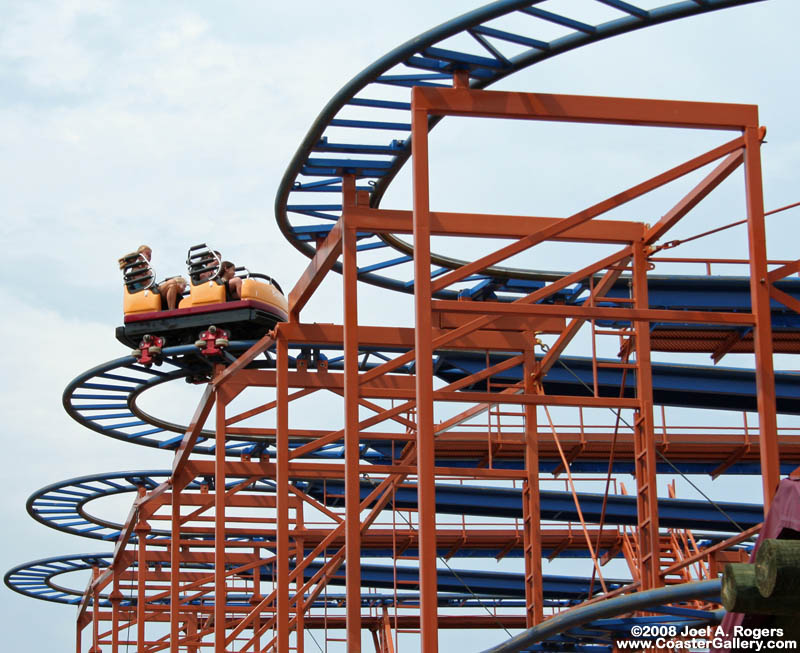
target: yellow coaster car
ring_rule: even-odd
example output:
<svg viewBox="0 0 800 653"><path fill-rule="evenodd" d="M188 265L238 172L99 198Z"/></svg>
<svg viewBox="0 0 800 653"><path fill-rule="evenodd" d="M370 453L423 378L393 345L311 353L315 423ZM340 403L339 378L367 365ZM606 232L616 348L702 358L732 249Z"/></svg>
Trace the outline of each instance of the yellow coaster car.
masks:
<svg viewBox="0 0 800 653"><path fill-rule="evenodd" d="M119 258L119 266L123 273L124 285L123 312L127 315L137 314L162 310L162 301L155 278L155 274L147 258L139 252L133 252Z"/></svg>
<svg viewBox="0 0 800 653"><path fill-rule="evenodd" d="M165 338L167 346L195 343L199 333L212 325L226 329L234 340L248 340L260 338L278 322L288 320L288 303L278 283L267 275L249 272L244 268L235 268L235 276L239 281L232 283L223 279L221 255L202 243L189 249L187 260L189 291L180 301L176 310L166 310L154 273L147 260L139 254L131 254L119 259L125 282L123 305L124 311L124 325L117 328L116 338L125 345L136 348L146 334ZM241 299L233 293L232 287L240 285Z"/></svg>

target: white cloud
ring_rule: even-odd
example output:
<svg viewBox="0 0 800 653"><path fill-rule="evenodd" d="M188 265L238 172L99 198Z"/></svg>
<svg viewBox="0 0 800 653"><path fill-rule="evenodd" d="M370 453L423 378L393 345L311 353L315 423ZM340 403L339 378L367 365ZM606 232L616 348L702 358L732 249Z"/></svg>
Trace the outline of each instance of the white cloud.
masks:
<svg viewBox="0 0 800 653"><path fill-rule="evenodd" d="M111 3L103 0L91 1L71 0L62 2L27 3L16 6L16 11L6 15L6 27L0 33L0 57L17 65L26 83L34 87L48 91L76 92L84 90L88 81L97 69L97 61L76 35L78 21L82 18L101 16L110 11Z"/></svg>

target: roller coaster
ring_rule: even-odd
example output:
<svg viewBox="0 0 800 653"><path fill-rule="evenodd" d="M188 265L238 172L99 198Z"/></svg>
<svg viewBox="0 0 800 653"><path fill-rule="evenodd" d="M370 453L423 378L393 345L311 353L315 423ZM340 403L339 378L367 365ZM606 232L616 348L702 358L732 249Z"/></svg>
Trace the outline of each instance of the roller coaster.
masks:
<svg viewBox="0 0 800 653"><path fill-rule="evenodd" d="M452 650L449 632L479 629L496 633L495 651L614 651L640 627L698 627L722 622L719 574L724 563L748 559L781 483L793 483L800 463L800 429L779 422L779 416L800 414L800 375L774 369L773 354L800 354L800 262L767 259L760 152L765 133L753 105L581 96L487 90L516 72L597 41L665 22L747 4L754 0L691 0L664 4L605 0L576 3L501 0L459 16L397 47L352 79L325 106L296 151L277 190L274 215L286 239L311 260L282 307L260 321L247 314L240 340L215 327L227 309L222 303L162 312L159 299L117 333L132 348L154 323L167 341L149 358L142 349L79 374L63 392L67 414L91 431L129 443L164 450L167 468L100 473L54 483L31 495L27 513L47 527L94 541L96 553L68 554L21 564L4 576L8 587L32 598L77 606L77 651L228 652ZM447 116L731 132L717 146L566 217L441 212L430 209L429 132ZM743 172L748 259L670 258L666 253L681 246L671 230L737 171ZM749 503L678 497L670 477L761 475L762 487ZM359 281L414 297L414 326L370 326L358 321ZM602 216L687 177L692 187L650 223ZM328 274L340 273L343 324L303 323L301 313ZM566 252L588 245L598 257L564 255L580 268L564 272L511 265L511 258L554 242ZM176 423L147 411L178 381L203 391L186 423ZM414 206L407 210L381 209L385 191L410 159ZM127 515L113 522L95 507L113 500L131 505ZM671 265L706 265L706 275L654 273ZM751 369L716 365L730 354L748 354ZM472 258L457 257L467 238L490 249ZM706 416L699 427L671 417L678 408ZM87 587L70 586L58 577L88 571ZM743 276L711 275L717 264L740 265ZM713 359L714 366L673 362L675 354ZM544 573L543 560L551 560L563 573ZM635 487L625 488L622 475L633 475Z"/></svg>

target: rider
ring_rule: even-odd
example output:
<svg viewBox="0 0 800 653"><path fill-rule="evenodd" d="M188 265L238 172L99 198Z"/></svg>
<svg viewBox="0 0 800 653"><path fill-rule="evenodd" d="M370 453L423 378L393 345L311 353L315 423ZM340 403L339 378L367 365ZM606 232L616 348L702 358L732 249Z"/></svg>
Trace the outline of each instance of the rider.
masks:
<svg viewBox="0 0 800 653"><path fill-rule="evenodd" d="M167 279L158 284L157 289L166 302L168 310L174 310L177 306L178 300L185 290L187 283L183 277L179 276L175 276ZM137 249L137 253L145 259L149 263L152 256L152 249L146 245L142 245Z"/></svg>
<svg viewBox="0 0 800 653"><path fill-rule="evenodd" d="M229 261L223 261L221 264L221 270L220 275L226 286L226 301L235 301L242 299L242 278L235 276L235 265Z"/></svg>

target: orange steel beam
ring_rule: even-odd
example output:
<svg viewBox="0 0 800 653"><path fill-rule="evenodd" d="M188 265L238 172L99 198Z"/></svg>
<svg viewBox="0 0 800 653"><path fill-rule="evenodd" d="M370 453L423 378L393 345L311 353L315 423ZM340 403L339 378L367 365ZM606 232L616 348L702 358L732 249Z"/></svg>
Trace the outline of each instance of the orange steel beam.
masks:
<svg viewBox="0 0 800 653"><path fill-rule="evenodd" d="M275 333L282 324L277 324L275 331L270 331L243 353L238 356L235 362L224 368L221 373L215 374L211 382L211 386L215 388L219 387L227 382L240 371L247 367L259 355L271 347L275 344Z"/></svg>
<svg viewBox="0 0 800 653"><path fill-rule="evenodd" d="M93 593L92 626L92 646L89 651L89 653L102 653L99 647L99 592L96 588ZM97 566L92 566L92 577L96 578L99 571Z"/></svg>
<svg viewBox="0 0 800 653"><path fill-rule="evenodd" d="M750 444L753 450L741 452L739 459L745 461L759 460L758 437L751 437L750 442L745 442L742 436L730 436L700 433L689 435L669 435L668 455L672 461L707 459L713 462L723 463L729 458L732 450ZM446 434L437 437L436 459L444 460L449 457L484 456L487 449L486 433L444 439ZM610 456L612 437L610 433L596 434L590 433L586 439L581 458L601 460ZM524 442L522 436L513 434L503 435L504 452L496 454L497 458L520 460L524 454ZM800 462L800 443L795 435L779 439L781 458ZM614 449L619 460L631 460L634 455L632 434L620 434ZM540 434L538 442L539 456L551 459L558 455L553 443L542 439ZM559 437L565 447L581 445L581 440L577 434L559 433Z"/></svg>
<svg viewBox="0 0 800 653"><path fill-rule="evenodd" d="M499 613L496 615L439 615L438 620L438 627L444 629L489 629L503 627L511 629L525 629L525 616L512 615ZM332 630L343 630L346 625L346 616L330 615L306 617L306 625L308 629L321 630L327 627ZM419 617L415 615L405 615L401 614L397 616L397 625L402 630L414 630L419 628ZM365 630L379 627L382 622L382 617L366 614L362 618ZM155 613L149 618L154 622L164 622L168 619L167 615ZM196 639L185 641L187 645L205 646L209 644ZM107 621L109 617L108 611L99 611L99 617L101 621ZM127 644L124 640L119 644ZM391 617L393 623L396 617ZM201 631L196 635L203 635ZM265 651L271 649L264 647ZM202 609L197 611L202 614Z"/></svg>
<svg viewBox="0 0 800 653"><path fill-rule="evenodd" d="M430 232L432 236L451 236L497 238L519 238L536 234L545 228L560 226L562 218L527 216L462 213L430 211ZM628 244L641 239L644 233L644 223L619 220L593 220L559 233L548 240L568 242L586 242ZM412 212L407 210L379 209L356 206L349 215L359 231L378 233L398 233L409 234L413 232Z"/></svg>
<svg viewBox="0 0 800 653"><path fill-rule="evenodd" d="M374 403L365 399L359 398L358 404L361 406L370 410L374 413L381 413L384 409L384 407ZM407 430L413 430L417 427L414 422L399 415L394 415L390 418L395 422L406 427ZM333 391L341 396L344 393Z"/></svg>
<svg viewBox="0 0 800 653"><path fill-rule="evenodd" d="M137 628L137 640L140 649L144 648L146 620L146 593L147 573L148 569L147 562L147 535L151 530L143 515L140 512L135 529L137 537L137 573L138 577L137 588L136 622ZM144 495L144 489L140 488L140 496Z"/></svg>
<svg viewBox="0 0 800 653"><path fill-rule="evenodd" d="M287 376L290 387L304 386L308 388L323 389L329 389L341 394L346 385L345 374L341 372L321 371L290 371ZM409 374L401 373L394 375L388 375L375 379L363 385L363 393L380 393L381 391L408 390L414 387L413 379ZM273 370L254 370L248 376L252 387L274 387L277 372ZM300 398L299 393L293 393L290 401Z"/></svg>
<svg viewBox="0 0 800 653"><path fill-rule="evenodd" d="M289 585L290 581L289 560L290 551L289 542L289 509L287 488L289 484L289 450L288 427L289 422L288 381L288 344L282 333L278 330L276 368L278 373L277 384L277 422L276 467L275 476L278 501L276 516L278 529L276 570L277 582L274 591L277 607L277 635L278 651L288 651L289 641Z"/></svg>
<svg viewBox="0 0 800 653"><path fill-rule="evenodd" d="M429 114L585 123L732 130L741 130L758 124L757 106L753 105L570 95L424 87L412 88L412 97L416 108L423 109Z"/></svg>
<svg viewBox="0 0 800 653"><path fill-rule="evenodd" d="M769 288L769 293L770 297L781 303L788 308L800 314L800 301L799 301L786 293L778 289L770 283Z"/></svg>
<svg viewBox="0 0 800 653"><path fill-rule="evenodd" d="M658 574L660 563L660 549L658 515L655 439L653 421L653 396L649 321L645 319L634 322L635 331L636 381L637 398L640 404L636 411L634 442L635 446L634 467L637 489L637 531L639 539L639 577L643 591L662 585ZM634 306L640 309L648 306L647 261L645 247L641 242L634 245L633 270L633 290Z"/></svg>
<svg viewBox="0 0 800 653"><path fill-rule="evenodd" d="M172 466L173 478L179 479L186 463L192 451L194 446L216 400L216 395L212 386L208 385L205 389L194 415L183 437L174 457Z"/></svg>
<svg viewBox="0 0 800 653"><path fill-rule="evenodd" d="M170 566L172 573L172 577L170 581L170 653L179 653L180 621L180 575L178 571L181 567L181 548L180 544L181 508L183 501L182 488L174 487L170 497L171 501L171 529L170 552Z"/></svg>
<svg viewBox="0 0 800 653"><path fill-rule="evenodd" d="M230 396L225 387L216 387L217 399L215 406L216 414L214 473L214 510L214 534L215 538L214 555L214 653L225 653L225 614L227 599L225 533L226 525L226 453L225 412Z"/></svg>
<svg viewBox="0 0 800 653"><path fill-rule="evenodd" d="M342 219L336 222L323 242L317 249L306 269L289 294L288 300L290 321L297 322L301 311L323 280L327 272L331 269L342 252Z"/></svg>
<svg viewBox="0 0 800 653"><path fill-rule="evenodd" d="M242 481L239 488L232 488L227 491L227 506L234 507L275 508L277 504L276 496L257 494L236 494L232 492L244 489L254 481L264 477L263 468L258 468L260 472ZM207 510L214 506L214 496L210 493L198 493L182 492L180 496L180 505L187 506L200 506ZM183 515L180 520L183 524L191 518L196 518L200 514L195 512L192 516ZM299 499L290 499L288 504L294 509L300 505ZM167 504L174 495L166 494ZM254 465L260 465L257 461ZM155 519L156 515L150 518Z"/></svg>
<svg viewBox="0 0 800 653"><path fill-rule="evenodd" d="M458 545L467 548L489 549L511 547L509 551L522 548L523 544L516 526L505 523L494 525L482 523L465 529L448 529L445 524L440 524L436 532L439 549L451 549ZM419 532L411 528L391 529L382 524L378 527L372 526L362 534L362 549L391 547L393 542L397 543L399 549L418 546ZM575 531L563 527L553 528L548 526L541 530L541 543L543 547L554 548L564 544L564 550L584 550L585 546L575 539ZM331 528L322 526L315 528L297 528L289 532L302 534L304 543L314 547L328 537ZM600 548L614 547L619 541L621 536L615 527L607 527L602 530L595 528L589 530L593 537L600 536ZM213 563L213 556L202 551L192 550L191 555L195 561L205 560ZM328 546L339 548L345 545L344 535L339 535L326 541ZM258 535L270 540L276 536L277 528L273 527L257 531ZM191 540L185 540L180 543L188 547L198 543ZM275 545L269 541L259 545L268 550ZM202 543L204 547L213 547L213 539ZM240 562L240 569L247 568L247 564ZM204 577L209 579L209 574L205 572ZM269 562L265 557L261 562Z"/></svg>
<svg viewBox="0 0 800 653"><path fill-rule="evenodd" d="M440 524L436 532L440 549L464 548L517 550L523 547L521 533L514 524L510 525L506 522L496 524L481 523L465 529L446 528L447 524ZM378 527L372 526L362 533L362 548L379 548L390 547L395 541L400 549L418 546L420 532L413 528L391 529L382 524ZM542 547L564 550L585 550L585 545L577 538L575 529L546 526L540 530ZM213 537L202 542L181 539L180 544L186 550L180 559L185 563L214 563L213 549L215 542ZM290 529L290 535L301 534L304 542L310 546L316 546L324 541L326 546L339 548L345 544L344 534L340 533L329 539L330 527L309 528ZM238 553L232 554L229 550L229 565L236 564L235 568L226 570L226 577L276 561L277 556L260 558L255 554ZM594 537L599 537L600 548L612 548L620 542L621 534L615 526L602 529L590 527L589 532ZM192 585L182 585L181 589L186 590L212 583L214 574L210 571L181 571L178 575L180 579L190 581ZM158 551L149 546L146 552L146 560L151 563L171 563L170 551ZM170 571L156 572L150 571L147 577L162 580L171 580L175 575ZM277 527L257 531L259 536L271 540L277 536ZM118 580L134 580L138 577L135 569L118 574ZM259 544L259 548L270 550L275 547L272 540ZM213 527L199 531L213 536ZM160 595L148 598L164 598L169 594L165 592ZM210 584L206 591L212 591Z"/></svg>
<svg viewBox="0 0 800 653"><path fill-rule="evenodd" d="M359 370L358 312L357 289L358 276L357 257L357 234L349 219L349 210L355 206L355 178L351 175L345 175L342 181L342 198L344 231L343 236L343 281L344 339L344 436L345 458L344 478L345 482L346 584L347 644L348 651L361 652L361 590L360 494L359 464L360 460L359 433L359 402L361 389L358 382Z"/></svg>
<svg viewBox="0 0 800 653"><path fill-rule="evenodd" d="M605 319L625 321L633 320L638 321L679 322L709 324L725 324L751 326L756 321L751 315L746 313L638 308L585 306L548 304L528 304L492 302L487 301L477 302L465 302L450 300L433 300L433 309L437 311L467 314L480 314L491 312L500 315L544 315L549 316L580 317L586 319Z"/></svg>
<svg viewBox="0 0 800 653"><path fill-rule="evenodd" d="M502 627L518 629L525 628L525 616L498 613L490 615L439 615L438 620L439 628L448 629L489 629ZM343 630L346 624L346 616L340 615L306 617L307 628L316 630L325 628L327 623L328 629ZM418 615L408 614L397 614L398 627L404 630L413 629L418 629L420 621ZM376 627L381 623L382 617L368 614L363 614L362 619L365 630ZM152 622L164 622L168 621L168 615L159 612L155 612L149 617ZM108 611L99 611L99 620L108 621L110 617ZM202 643L198 640L194 640L194 645L208 646L208 642ZM204 609L197 609L195 613L204 614ZM181 644L192 644L192 640L187 640ZM264 651L271 649L265 646ZM119 644L127 644L122 640ZM196 635L203 635L201 631ZM625 589L630 592L630 587Z"/></svg>
<svg viewBox="0 0 800 653"><path fill-rule="evenodd" d="M778 268L773 270L768 273L768 282L773 283L792 274L800 272L800 259L793 261L785 264Z"/></svg>
<svg viewBox="0 0 800 653"><path fill-rule="evenodd" d="M525 465L526 477L523 483L522 496L526 603L526 626L531 627L542 622L544 617L542 567L542 539L539 485L539 456L537 408L528 404L525 408ZM533 334L529 334L531 344L524 353L524 392L528 394L535 392L534 377L537 365L532 345L534 341Z"/></svg>
<svg viewBox="0 0 800 653"><path fill-rule="evenodd" d="M715 460L723 461L730 453L731 447L741 443L724 440L715 446L708 446L698 443L669 445L670 458L674 457L678 460L691 460L709 453L714 455ZM342 478L341 468L335 463L293 462L288 465L291 478L309 479ZM520 471L488 468L479 468L449 467L440 465L436 467L437 474L457 478L500 478L504 472L511 478L522 478ZM359 473L375 475L399 473L412 473L413 466L402 463L384 465L360 464ZM607 438L601 445L592 445L591 440L587 441L584 457L589 459L602 457L608 454L610 444ZM238 467L245 465L261 465L260 469L264 477L273 477L276 467L274 463L233 463ZM630 459L631 438L628 436L619 440L620 455ZM552 457L558 453L550 442L540 442L540 456ZM460 448L460 444L451 442L446 445L439 445L437 449L446 461L448 452L458 453L452 447ZM787 457L791 460L797 460L800 456L798 444L795 439ZM199 474L214 473L206 471L212 463L198 462L195 467ZM466 451L470 454L475 454L485 450L485 445L479 448L473 446ZM508 457L519 459L519 449L512 449ZM545 405L545 401L537 401L535 405ZM742 457L746 460L753 460L755 456ZM253 466L253 474L258 473ZM511 445L520 446L512 441ZM633 403L628 406L634 408Z"/></svg>
<svg viewBox="0 0 800 653"><path fill-rule="evenodd" d="M297 488L290 484L286 487L290 492L301 498L301 500L306 502L315 509L336 521L341 523L342 519L338 514L331 510L326 506L304 492L297 489Z"/></svg>
<svg viewBox="0 0 800 653"><path fill-rule="evenodd" d="M227 418L225 425L229 427L239 422L269 411L275 409L278 402L274 400ZM301 398L307 396L315 392L320 388L306 388L289 395L289 401ZM232 429L228 428L228 433L234 433ZM254 385L249 382L248 385Z"/></svg>
<svg viewBox="0 0 800 653"><path fill-rule="evenodd" d="M428 111L419 106L415 87L412 91L411 111L412 115L411 143L414 154L412 162L414 266L415 340L415 363L417 426L416 436L417 448L419 526L420 534L419 561L420 575L420 650L424 653L438 653L436 545L435 520L435 470L433 387L433 359L431 300L432 293L431 270L428 141Z"/></svg>
<svg viewBox="0 0 800 653"><path fill-rule="evenodd" d="M458 349L506 349L510 347L520 350L524 348L523 336L511 331L500 333L493 331L480 332L476 338L469 338L469 334L456 333L461 327L453 329L433 329L435 339L444 338L449 348ZM281 323L280 329L290 343L299 345L304 343L341 345L343 341L343 325L329 324ZM360 325L358 331L359 344L363 347L394 347L414 349L414 329L405 327L381 327ZM370 375L363 383L371 380L374 375ZM413 354L403 361L413 360ZM246 373L256 372L247 369ZM550 290L546 295L557 290Z"/></svg>
<svg viewBox="0 0 800 653"><path fill-rule="evenodd" d="M120 590L119 583L119 574L115 572L113 582L113 589L109 596L109 600L112 605L111 630L112 631L111 642L112 652L117 653L119 649L120 617L120 607L124 596Z"/></svg>
<svg viewBox="0 0 800 653"><path fill-rule="evenodd" d="M433 395L435 400L440 401L460 402L516 404L521 405L550 405L557 406L613 408L617 407L635 409L638 405L637 400L624 398L583 396L524 394L513 394L503 395L502 401L498 400L497 393L469 391L452 392L442 391L434 391Z"/></svg>
<svg viewBox="0 0 800 653"><path fill-rule="evenodd" d="M185 563L209 564L214 562L213 539L201 550L187 550L182 558ZM149 563L166 564L170 562L170 551L153 548L158 544L151 541L146 551L146 559ZM229 563L239 565L246 565L253 561L253 553L228 552ZM136 556L130 551L126 569L136 561ZM122 573L118 576L122 579L129 574L135 577L136 571ZM201 543L195 542L189 542L193 546ZM210 574L213 572L209 571L204 573ZM165 547L163 542L160 547Z"/></svg>
<svg viewBox="0 0 800 653"><path fill-rule="evenodd" d="M748 242L750 258L750 277L752 313L755 319L754 344L757 398L759 421L764 510L766 516L780 479L780 461L777 440L777 424L772 339L771 311L770 307L763 200L760 148L765 132L751 125L745 131L745 182L747 213Z"/></svg>
<svg viewBox="0 0 800 653"><path fill-rule="evenodd" d="M658 240L680 220L684 217L736 170L743 163L743 150L737 150L730 154L689 193L684 197L651 228L645 234L644 240L645 244L652 244Z"/></svg>
<svg viewBox="0 0 800 653"><path fill-rule="evenodd" d="M714 351L711 353L711 357L715 364L717 363L739 343L742 339L742 333L738 330L732 330L725 339L721 341Z"/></svg>

